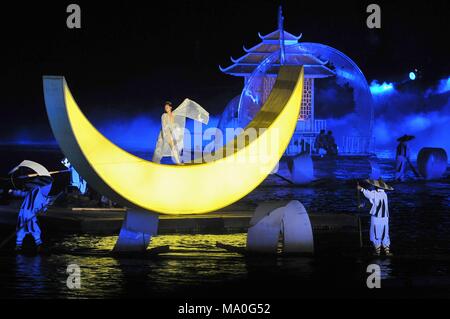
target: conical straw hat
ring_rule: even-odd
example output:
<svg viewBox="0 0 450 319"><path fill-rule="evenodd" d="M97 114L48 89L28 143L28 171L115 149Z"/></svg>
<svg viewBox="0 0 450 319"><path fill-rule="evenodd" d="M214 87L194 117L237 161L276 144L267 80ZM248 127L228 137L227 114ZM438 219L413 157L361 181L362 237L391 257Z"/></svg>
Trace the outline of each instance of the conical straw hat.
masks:
<svg viewBox="0 0 450 319"><path fill-rule="evenodd" d="M394 190L391 186L387 185L381 178L377 180L371 179L364 180L368 183L376 187L387 190Z"/></svg>

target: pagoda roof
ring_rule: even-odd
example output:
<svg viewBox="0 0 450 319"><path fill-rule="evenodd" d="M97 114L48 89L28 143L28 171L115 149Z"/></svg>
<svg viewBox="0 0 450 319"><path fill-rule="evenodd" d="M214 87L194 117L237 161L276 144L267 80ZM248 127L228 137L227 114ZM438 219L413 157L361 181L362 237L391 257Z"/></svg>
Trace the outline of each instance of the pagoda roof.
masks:
<svg viewBox="0 0 450 319"><path fill-rule="evenodd" d="M279 29L266 35L258 34L262 42L249 49L243 47L246 54L237 59L231 58L233 64L225 68L219 67L222 72L230 75L243 77L251 75L258 65L272 54L280 50L280 38L282 34ZM305 76L312 78L322 78L336 75L332 70L325 66L327 62L322 60L300 47L294 47L295 49L285 53L287 61L286 65L305 65ZM284 30L284 42L285 48L297 44L302 35L296 36ZM279 66L280 62L276 60L274 66Z"/></svg>
<svg viewBox="0 0 450 319"><path fill-rule="evenodd" d="M325 66L321 65L304 65L304 74L306 78L325 78L330 77L335 75L335 72ZM241 64L232 66L232 69L226 71L222 69L222 71L230 75L243 77L251 75L257 66L258 65L252 64ZM271 69L267 71L267 74L275 76L278 72L281 65L278 63L272 65ZM287 63L286 66L291 64Z"/></svg>
<svg viewBox="0 0 450 319"><path fill-rule="evenodd" d="M266 35L261 35L261 33L258 33L259 38L264 41L271 40L278 40L278 42L281 38L281 31L278 29L273 32ZM297 42L301 39L302 35L296 36L286 31L283 31L284 35L284 40L287 41L295 41Z"/></svg>
<svg viewBox="0 0 450 319"><path fill-rule="evenodd" d="M259 65L262 61L270 56L274 52L279 50L275 50L272 52L259 52L255 53L251 52L246 54L239 59L235 59L231 58L232 62L236 64L252 64ZM325 65L328 61L323 61L311 54L307 53L298 54L298 53L293 54L288 52L286 54L289 58L290 61L296 61L297 64L314 65Z"/></svg>

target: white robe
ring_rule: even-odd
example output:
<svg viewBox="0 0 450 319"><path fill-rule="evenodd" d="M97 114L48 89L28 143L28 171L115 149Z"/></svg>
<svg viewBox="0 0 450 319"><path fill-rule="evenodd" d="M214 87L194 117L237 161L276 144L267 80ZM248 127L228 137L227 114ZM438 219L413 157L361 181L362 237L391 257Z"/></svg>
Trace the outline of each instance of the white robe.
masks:
<svg viewBox="0 0 450 319"><path fill-rule="evenodd" d="M11 195L15 197L23 197L24 199L19 212L16 236L16 246L21 247L24 239L27 234L32 235L37 246L42 245L41 232L37 219L37 215L38 213L46 210L49 200L48 193L51 191L52 183L41 187L37 186L31 190L27 191L13 190Z"/></svg>
<svg viewBox="0 0 450 319"><path fill-rule="evenodd" d="M371 217L370 234L370 239L376 249L381 246L386 247L390 247L389 226L389 214L388 201L386 193L381 189L370 191L363 188L361 191L364 195L370 202L372 205L370 212Z"/></svg>
<svg viewBox="0 0 450 319"><path fill-rule="evenodd" d="M180 133L181 128L175 123L175 120L172 122L168 114L164 113L161 118L161 126L162 128L158 138L155 150L152 161L158 163L160 163L162 157L168 156L172 156L172 158L176 164L181 164L180 155L182 148L180 150L179 144L181 135L185 135Z"/></svg>
<svg viewBox="0 0 450 319"><path fill-rule="evenodd" d="M189 99L185 99L172 113L173 115L173 123L166 112L161 117L161 131L158 138L152 161L158 163L160 163L162 157L171 156L176 165L181 163L180 156L184 146L184 135L186 118L189 118L207 125L209 121L209 113L205 110L197 103Z"/></svg>
<svg viewBox="0 0 450 319"><path fill-rule="evenodd" d="M27 191L15 190L11 190L11 196L20 197L24 198L19 212L16 235L16 245L20 248L27 233L33 236L36 245L41 245L41 231L37 219L37 215L38 213L46 210L49 203L49 198L48 196L52 187L52 179L48 170L39 163L27 160L24 161L11 170L9 174L13 174L22 167L26 167L37 173L38 177L26 183L25 184Z"/></svg>

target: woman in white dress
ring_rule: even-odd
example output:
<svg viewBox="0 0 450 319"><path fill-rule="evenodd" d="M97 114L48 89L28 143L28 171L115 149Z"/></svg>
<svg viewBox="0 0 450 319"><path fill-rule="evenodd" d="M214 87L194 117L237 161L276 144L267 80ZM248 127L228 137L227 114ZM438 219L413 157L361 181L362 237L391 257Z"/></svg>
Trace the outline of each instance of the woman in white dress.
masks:
<svg viewBox="0 0 450 319"><path fill-rule="evenodd" d="M177 164L181 164L179 150L177 145L176 130L178 129L174 119L176 118L172 112L173 107L171 102L167 101L164 107L165 113L161 117L161 125L162 129L158 137L157 145L154 153L152 161L160 164L161 159L169 148L173 161Z"/></svg>

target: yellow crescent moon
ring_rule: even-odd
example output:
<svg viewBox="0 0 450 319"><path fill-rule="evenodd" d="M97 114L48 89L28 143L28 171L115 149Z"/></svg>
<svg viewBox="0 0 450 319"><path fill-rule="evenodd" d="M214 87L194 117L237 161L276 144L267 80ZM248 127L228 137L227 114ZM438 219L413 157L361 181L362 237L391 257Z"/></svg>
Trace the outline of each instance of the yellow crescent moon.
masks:
<svg viewBox="0 0 450 319"><path fill-rule="evenodd" d="M115 201L127 206L139 207L147 210L165 214L197 214L211 212L234 203L255 189L271 172L278 162L287 147L296 127L302 99L304 74L303 67L293 66L282 66L269 98L255 117L242 134L252 129L265 129L254 139L222 158L214 161L199 164L178 166L157 164L135 156L118 147L101 134L88 120L77 105L63 77L47 76L43 78L45 102L50 123L54 134L64 154L88 183L97 191ZM236 139L230 144L236 146Z"/></svg>

